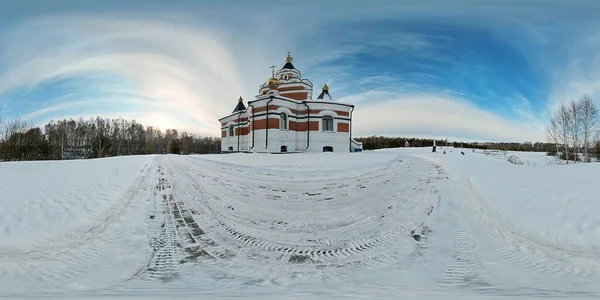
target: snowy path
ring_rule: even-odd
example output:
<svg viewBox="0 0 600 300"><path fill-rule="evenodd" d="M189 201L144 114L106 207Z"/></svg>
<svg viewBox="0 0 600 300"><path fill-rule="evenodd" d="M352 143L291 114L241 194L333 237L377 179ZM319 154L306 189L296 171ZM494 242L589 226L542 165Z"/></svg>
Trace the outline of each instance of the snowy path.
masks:
<svg viewBox="0 0 600 300"><path fill-rule="evenodd" d="M237 155L227 162L228 157L176 156L157 156L138 162L139 171L130 179L131 185L111 201L102 215L65 234L58 231L42 245L17 248L16 236L6 235L8 243L0 242L0 296L108 297L145 298L176 296L233 296L314 298L347 295L363 298L448 298L537 297L561 296L571 298L600 296L600 253L560 248L523 234L489 209L467 175L459 173L441 159L385 153L364 153L373 157L372 163L363 163L351 168L295 167L289 164L262 166L242 163ZM0 213L0 218L13 218L9 211ZM282 161L295 156L287 155L275 158Z"/></svg>

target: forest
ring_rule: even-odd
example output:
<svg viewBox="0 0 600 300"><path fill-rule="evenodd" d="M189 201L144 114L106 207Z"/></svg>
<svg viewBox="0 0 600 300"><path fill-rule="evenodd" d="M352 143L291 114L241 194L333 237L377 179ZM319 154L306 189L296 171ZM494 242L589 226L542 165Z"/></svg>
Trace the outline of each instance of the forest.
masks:
<svg viewBox="0 0 600 300"><path fill-rule="evenodd" d="M436 146L452 146L458 148L469 148L489 150L517 151L554 152L556 151L556 145L552 143L538 142L463 142L440 140L435 140ZM424 139L409 137L397 137L371 136L367 137L356 138L356 140L363 143L363 150L369 150L402 147L432 147L434 143L434 139Z"/></svg>
<svg viewBox="0 0 600 300"><path fill-rule="evenodd" d="M0 120L0 161L51 160L94 158L129 155L158 154L204 154L220 152L220 138L212 137L204 137L184 132L180 133L174 129L160 130L151 126L145 126L133 120L117 119L110 119L98 117L87 120L81 119L74 119L51 121L42 128L16 117L9 120Z"/></svg>

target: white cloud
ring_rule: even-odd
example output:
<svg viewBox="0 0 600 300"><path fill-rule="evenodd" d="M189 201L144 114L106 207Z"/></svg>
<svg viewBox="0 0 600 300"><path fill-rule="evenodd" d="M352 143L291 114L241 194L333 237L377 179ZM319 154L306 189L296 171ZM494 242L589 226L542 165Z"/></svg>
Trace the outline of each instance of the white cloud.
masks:
<svg viewBox="0 0 600 300"><path fill-rule="evenodd" d="M415 136L415 132L420 136L424 136L440 138L452 137L465 140L494 141L537 141L543 139L543 130L536 123L518 122L506 119L460 100L440 97L417 95L412 96L406 95L387 101L381 101L367 106L357 105L355 110L353 127L355 131L354 135L369 135L373 133L396 136Z"/></svg>
<svg viewBox="0 0 600 300"><path fill-rule="evenodd" d="M111 102L137 100L141 111L156 107L158 103L175 111L174 118L190 117L214 131L213 136L219 131L218 116L228 113L235 104L238 96L246 93L236 58L228 46L219 36L217 31L208 31L167 22L140 20L125 20L116 18L60 16L32 21L13 32L3 33L0 37L9 44L0 60L7 67L0 75L0 92L18 88L39 86L52 79L108 72L127 79L119 87L129 88L130 98L117 97ZM58 102L48 99L42 103L53 103L33 112L28 112L31 117L65 109L75 105L85 104L78 98L75 103ZM95 80L95 88L113 90L114 83L104 85Z"/></svg>
<svg viewBox="0 0 600 300"><path fill-rule="evenodd" d="M567 102L573 99L577 99L584 95L588 95L592 97L596 103L600 104L600 54L598 50L600 47L600 31L579 37L576 42L570 45L562 65L556 66L552 74L552 90L548 107L549 111L555 111L560 103Z"/></svg>

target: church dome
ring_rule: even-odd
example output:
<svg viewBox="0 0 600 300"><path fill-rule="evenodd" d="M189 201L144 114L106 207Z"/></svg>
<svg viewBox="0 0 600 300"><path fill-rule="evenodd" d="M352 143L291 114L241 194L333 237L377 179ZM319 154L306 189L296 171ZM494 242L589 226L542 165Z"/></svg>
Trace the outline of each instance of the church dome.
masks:
<svg viewBox="0 0 600 300"><path fill-rule="evenodd" d="M274 69L276 66L272 65L274 66L269 67L272 69L272 76L266 81L266 85L270 88L273 89L277 88L280 84L280 82L276 77Z"/></svg>
<svg viewBox="0 0 600 300"><path fill-rule="evenodd" d="M273 77L270 78L266 81L268 87L273 88L277 88L279 86L280 82L277 78Z"/></svg>

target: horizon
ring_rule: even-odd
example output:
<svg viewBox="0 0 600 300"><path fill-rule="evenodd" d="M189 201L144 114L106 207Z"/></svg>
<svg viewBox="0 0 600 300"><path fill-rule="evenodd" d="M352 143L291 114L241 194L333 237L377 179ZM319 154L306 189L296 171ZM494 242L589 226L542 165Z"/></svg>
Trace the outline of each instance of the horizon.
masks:
<svg viewBox="0 0 600 300"><path fill-rule="evenodd" d="M420 3L416 1L376 1L377 5L344 4L309 1L276 6L263 1L240 3L229 1L207 1L201 4L186 0L178 0L169 5L147 0L140 9L138 1L76 3L72 0L47 2L31 1L32 6L9 0L0 9L0 39L7 41L0 46L0 118L5 120L18 116L39 126L54 120L96 117L134 119L143 125L175 129L205 136L220 136L218 119L230 113L241 95L245 102L253 100L259 86L270 77L270 65L281 67L288 51L294 58L294 64L313 85L315 97L326 82L334 100L355 105L353 120L354 136L418 137L469 142L546 142L543 129L559 103L588 95L598 104L600 99L600 35L594 15L600 3L582 0L573 5L551 0L540 7L537 1L490 1L485 4L464 1ZM302 22L290 24L300 14Z"/></svg>

